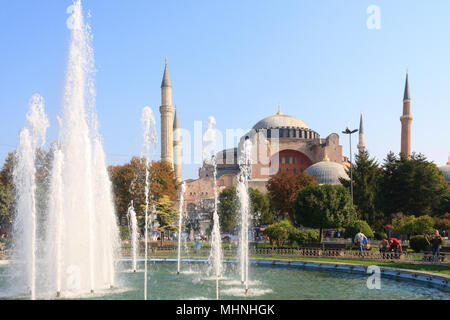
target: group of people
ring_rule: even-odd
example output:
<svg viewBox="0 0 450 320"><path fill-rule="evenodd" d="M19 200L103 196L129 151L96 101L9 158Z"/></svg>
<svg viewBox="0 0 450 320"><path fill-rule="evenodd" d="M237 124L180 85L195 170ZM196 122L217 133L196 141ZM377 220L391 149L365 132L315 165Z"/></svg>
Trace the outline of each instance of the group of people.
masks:
<svg viewBox="0 0 450 320"><path fill-rule="evenodd" d="M402 253L403 251L401 243L398 239L394 238L388 238L382 240L379 244L379 249L380 253L394 252L395 253ZM443 243L443 239L438 230L435 230L434 234L429 238L425 238L432 249L432 253L433 257L439 257L440 253L440 249ZM354 243L357 245L361 255L362 255L364 246L370 248L367 237L362 233L361 229L354 239Z"/></svg>
<svg viewBox="0 0 450 320"><path fill-rule="evenodd" d="M383 239L379 244L379 249L380 253L393 252L398 253L402 253L403 249L402 248L401 242L398 239L394 238L386 238L388 239Z"/></svg>
<svg viewBox="0 0 450 320"><path fill-rule="evenodd" d="M402 253L402 247L401 243L398 239L394 238L387 238L389 239L384 239L380 242L379 247L380 252L391 252ZM361 255L362 255L365 245L369 250L370 248L367 237L362 232L362 230L359 230L359 233L357 233L354 239L354 243L356 244Z"/></svg>

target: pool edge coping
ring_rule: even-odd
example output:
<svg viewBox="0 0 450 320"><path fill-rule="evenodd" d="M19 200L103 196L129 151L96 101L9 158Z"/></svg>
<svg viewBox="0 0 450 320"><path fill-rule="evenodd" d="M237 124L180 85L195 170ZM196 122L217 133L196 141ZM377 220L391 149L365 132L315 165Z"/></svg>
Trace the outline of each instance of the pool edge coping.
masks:
<svg viewBox="0 0 450 320"><path fill-rule="evenodd" d="M382 276L392 278L399 278L407 280L412 280L437 285L448 288L450 288L450 275L442 275L431 272L408 269L380 266L375 264L371 265L366 265L353 263L335 262L320 262L309 260L270 259L256 258L250 258L249 260L251 264L267 264L283 266L314 267L313 268L321 269L323 265L335 267L333 268L327 268L327 270L337 270L351 273L356 272L371 275L367 271L370 266L375 266L379 268ZM154 261L177 262L177 258L162 257L160 258L150 258L149 261ZM203 262L208 261L208 258L182 258L182 261ZM239 260L235 258L224 258L222 262L229 263L234 263Z"/></svg>

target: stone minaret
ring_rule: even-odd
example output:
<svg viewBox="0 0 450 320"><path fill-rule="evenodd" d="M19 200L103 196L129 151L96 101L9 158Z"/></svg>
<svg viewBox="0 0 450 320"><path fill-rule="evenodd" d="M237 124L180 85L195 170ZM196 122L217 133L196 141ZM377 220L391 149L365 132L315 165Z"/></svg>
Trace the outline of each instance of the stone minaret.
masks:
<svg viewBox="0 0 450 320"><path fill-rule="evenodd" d="M172 105L172 88L168 68L167 61L167 57L166 59L164 74L161 86L161 99L162 99L160 108L161 120L161 161L169 163L173 168L173 127L172 122L174 109Z"/></svg>
<svg viewBox="0 0 450 320"><path fill-rule="evenodd" d="M366 146L364 142L364 131L363 122L362 113L360 118L359 135L359 142L357 146L357 147L360 152L364 151Z"/></svg>
<svg viewBox="0 0 450 320"><path fill-rule="evenodd" d="M403 103L403 114L400 119L402 125L401 134L401 151L406 157L410 158L411 154L411 125L413 118L411 114L411 102L409 85L408 76L408 71L407 69L405 87Z"/></svg>
<svg viewBox="0 0 450 320"><path fill-rule="evenodd" d="M181 147L180 128L180 124L179 124L177 108L175 110L175 116L173 124L173 146L174 168L175 176L178 182L182 182L181 167Z"/></svg>

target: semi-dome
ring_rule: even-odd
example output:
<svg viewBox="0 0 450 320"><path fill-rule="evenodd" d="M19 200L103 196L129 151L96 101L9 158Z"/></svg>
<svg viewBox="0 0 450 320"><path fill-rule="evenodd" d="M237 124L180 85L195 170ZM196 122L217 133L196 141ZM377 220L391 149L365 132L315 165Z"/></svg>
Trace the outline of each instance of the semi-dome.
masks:
<svg viewBox="0 0 450 320"><path fill-rule="evenodd" d="M312 165L305 171L309 174L317 177L318 182L320 185L324 184L341 185L339 178L349 179L344 166L338 163L325 160Z"/></svg>
<svg viewBox="0 0 450 320"><path fill-rule="evenodd" d="M443 173L444 177L447 182L450 182L450 157L449 155L448 161L445 166L439 167L439 170Z"/></svg>
<svg viewBox="0 0 450 320"><path fill-rule="evenodd" d="M287 115L277 114L266 118L258 122L253 128L254 130L265 129L278 128L285 127L302 128L309 129L308 125L301 120L295 117Z"/></svg>
<svg viewBox="0 0 450 320"><path fill-rule="evenodd" d="M443 173L444 177L447 182L450 182L450 164L448 164L445 166L439 167L439 170Z"/></svg>

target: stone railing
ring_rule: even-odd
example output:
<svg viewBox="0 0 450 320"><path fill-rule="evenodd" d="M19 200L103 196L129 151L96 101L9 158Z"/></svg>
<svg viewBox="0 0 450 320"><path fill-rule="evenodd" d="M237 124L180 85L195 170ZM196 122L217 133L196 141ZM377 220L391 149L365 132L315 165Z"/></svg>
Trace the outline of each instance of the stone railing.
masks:
<svg viewBox="0 0 450 320"><path fill-rule="evenodd" d="M432 256L421 253L399 253L391 252L381 253L377 251L364 251L361 256L360 251L334 248L330 249L316 248L254 248L250 248L250 256L265 257L324 257L333 258L358 259L362 259L382 261L396 261L401 260L406 262L423 263L449 263L449 258L442 254L439 260L432 257ZM210 248L202 248L195 250L191 247L182 247L182 256L208 256L210 252ZM160 247L149 248L149 255L177 255L177 248L171 247L168 248ZM238 253L237 248L223 248L223 255L226 257L236 257ZM122 250L122 256L130 256L131 250L128 248ZM142 247L138 255L143 256L144 251Z"/></svg>
<svg viewBox="0 0 450 320"><path fill-rule="evenodd" d="M391 252L381 253L377 251L364 251L362 254L358 251L354 250L332 249L311 248L289 249L277 249L265 248L263 249L252 249L249 253L253 256L260 256L264 257L275 256L298 257L332 257L350 259L361 259L385 261L390 261L401 260L406 262L425 263L449 263L449 258L442 254L438 259L429 255L421 253L401 253Z"/></svg>

